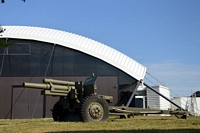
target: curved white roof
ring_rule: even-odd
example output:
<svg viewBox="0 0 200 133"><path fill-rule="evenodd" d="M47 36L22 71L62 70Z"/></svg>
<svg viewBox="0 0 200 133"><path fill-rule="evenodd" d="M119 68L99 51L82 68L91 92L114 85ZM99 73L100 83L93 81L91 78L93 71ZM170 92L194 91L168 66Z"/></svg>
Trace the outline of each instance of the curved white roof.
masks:
<svg viewBox="0 0 200 133"><path fill-rule="evenodd" d="M144 78L146 71L146 67L143 66L131 58L116 50L108 46L98 42L85 37L70 33L62 31L51 29L37 27L17 26L3 26L4 29L7 29L2 33L0 33L0 38L9 38L24 39L35 40L45 42L52 43L64 46L73 49L77 50L90 55L94 57L98 58L112 65L128 74L138 80L144 79Z"/></svg>

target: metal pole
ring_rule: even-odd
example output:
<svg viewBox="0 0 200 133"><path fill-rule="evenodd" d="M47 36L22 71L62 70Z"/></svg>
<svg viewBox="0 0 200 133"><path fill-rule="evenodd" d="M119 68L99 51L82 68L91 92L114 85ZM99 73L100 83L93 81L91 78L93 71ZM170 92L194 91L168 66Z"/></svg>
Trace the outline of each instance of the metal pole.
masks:
<svg viewBox="0 0 200 133"><path fill-rule="evenodd" d="M43 118L46 118L46 95L43 95ZM45 78L44 76L45 79L49 68L49 67L53 53L55 49L56 44L54 44L50 58L48 64L45 74Z"/></svg>
<svg viewBox="0 0 200 133"><path fill-rule="evenodd" d="M49 67L52 57L53 53L55 49L56 44L53 45L55 46L53 46L51 54L49 60L46 71L44 77L45 79L49 68ZM46 116L46 97L44 94L43 99L43 118L47 117ZM32 114L32 119L35 112L37 104L39 99L40 94L39 92L37 99L34 109L33 113Z"/></svg>
<svg viewBox="0 0 200 133"><path fill-rule="evenodd" d="M139 82L138 80L137 85L133 91L130 98L129 99L129 100L126 105L126 107L129 107L130 104L138 88L140 84L140 80Z"/></svg>
<svg viewBox="0 0 200 133"><path fill-rule="evenodd" d="M4 52L2 62L1 66L0 75L0 77L3 69L4 61L4 60L6 52L6 49L8 48L4 48ZM6 44L8 40L6 37Z"/></svg>
<svg viewBox="0 0 200 133"><path fill-rule="evenodd" d="M147 107L146 106L145 102L147 102L145 100L145 96L143 96L143 108Z"/></svg>

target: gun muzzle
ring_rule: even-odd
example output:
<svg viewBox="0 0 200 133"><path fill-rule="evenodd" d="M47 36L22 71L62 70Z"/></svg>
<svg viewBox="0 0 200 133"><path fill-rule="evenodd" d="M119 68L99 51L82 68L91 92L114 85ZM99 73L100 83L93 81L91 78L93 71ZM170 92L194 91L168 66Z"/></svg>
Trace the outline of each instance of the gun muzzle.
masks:
<svg viewBox="0 0 200 133"><path fill-rule="evenodd" d="M42 84L34 83L30 83L24 82L23 85L23 87L29 88L42 89L46 89L44 90L49 89L52 87L48 84Z"/></svg>

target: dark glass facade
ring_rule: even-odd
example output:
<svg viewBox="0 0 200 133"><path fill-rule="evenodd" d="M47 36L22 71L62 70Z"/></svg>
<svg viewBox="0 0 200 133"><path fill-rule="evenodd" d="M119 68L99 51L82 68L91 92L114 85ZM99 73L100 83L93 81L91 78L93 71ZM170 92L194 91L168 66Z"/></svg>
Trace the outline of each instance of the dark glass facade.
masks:
<svg viewBox="0 0 200 133"><path fill-rule="evenodd" d="M24 88L17 89L13 88L13 85L21 85L24 81L33 82L42 82L43 77L50 77L56 79L76 81L83 81L89 76L93 73L98 76L97 85L97 93L105 95L110 95L114 96L114 103L111 105L117 105L126 104L121 95L121 91L128 85L133 84L137 82L136 80L120 70L113 66L97 58L91 56L80 51L75 50L55 44L42 42L31 40L7 39L8 42L14 42L15 44L5 49L0 48L0 67L2 67L2 72L0 76L0 83L2 87L1 92L5 92L3 93L0 93L2 101L0 103L5 104L8 106L5 110L1 109L2 113L0 114L0 118L17 118L14 111L17 111L16 106L21 104L17 101L17 97L24 99L28 95L29 102L33 99L32 103L23 103L24 106L31 106L32 110L34 110L34 99L37 99L37 95L34 91L34 97L31 93L32 89L22 89ZM54 99L52 104L52 98L48 98L46 107L47 109L54 104L55 100ZM51 117L48 109L46 117ZM39 104L39 105L43 104L41 98ZM29 118L31 116L36 117L29 113ZM36 116L37 117L41 117L41 114ZM4 96L5 93L9 96ZM39 109L37 113L42 110ZM14 106L13 103L17 103ZM29 112L31 111L29 107ZM27 93L26 95L23 93Z"/></svg>

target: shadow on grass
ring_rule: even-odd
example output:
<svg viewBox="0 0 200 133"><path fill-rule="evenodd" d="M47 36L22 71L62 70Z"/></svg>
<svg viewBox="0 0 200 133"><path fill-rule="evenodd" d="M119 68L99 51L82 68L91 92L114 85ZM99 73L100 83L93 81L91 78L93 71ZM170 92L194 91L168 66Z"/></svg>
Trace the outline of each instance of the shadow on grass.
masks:
<svg viewBox="0 0 200 133"><path fill-rule="evenodd" d="M200 131L199 129L175 129L171 130L173 129L168 130L166 129L167 130L162 129L164 130L160 129L150 129L152 130L148 129L150 130L95 130L89 131L91 130L85 131L63 131L45 132L48 133L69 133L67 132L74 133L196 133Z"/></svg>

